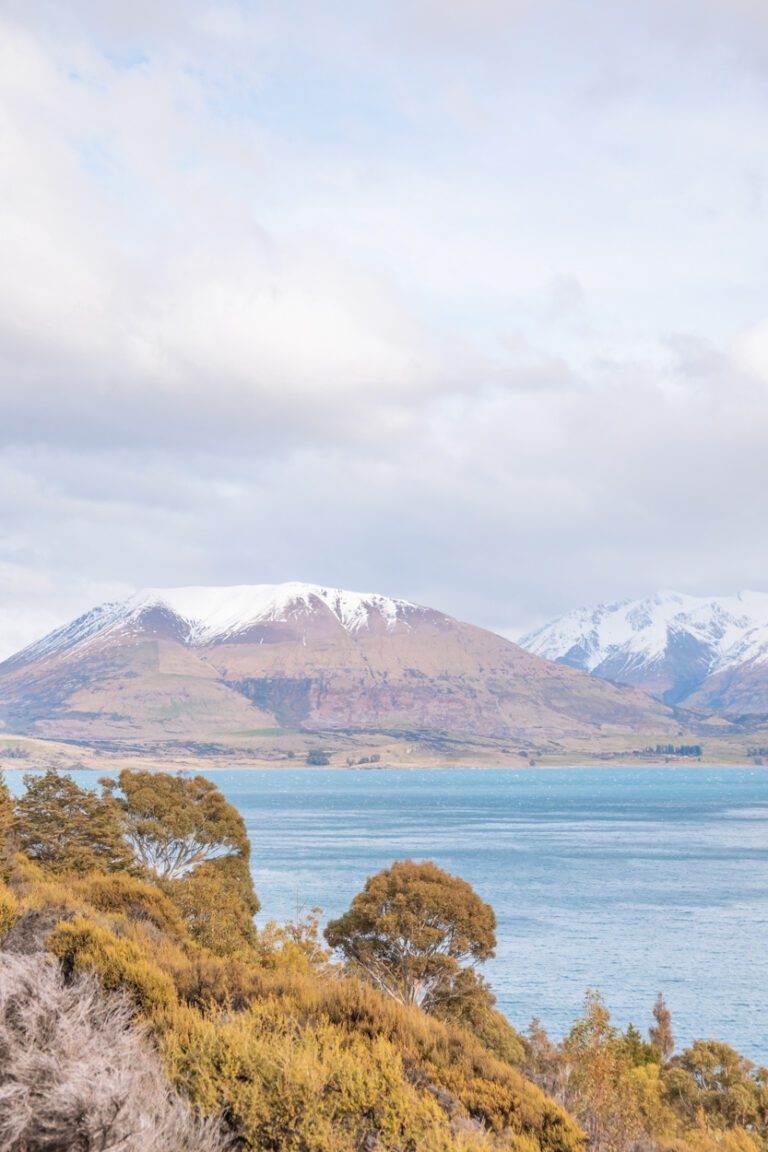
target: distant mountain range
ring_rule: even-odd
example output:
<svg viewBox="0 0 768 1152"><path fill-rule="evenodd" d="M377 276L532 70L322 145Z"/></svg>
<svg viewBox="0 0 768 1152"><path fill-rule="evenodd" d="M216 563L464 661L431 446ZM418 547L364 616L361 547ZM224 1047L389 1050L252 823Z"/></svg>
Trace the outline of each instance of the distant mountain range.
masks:
<svg viewBox="0 0 768 1152"><path fill-rule="evenodd" d="M477 739L503 741L512 749L559 747L563 741L649 733L661 739L679 735L680 721L671 708L634 688L604 682L573 668L548 661L497 635L409 601L300 583L222 588L180 588L147 590L125 601L100 606L0 664L0 720L8 731L57 740L125 744L161 740L232 740L257 732L383 732L416 739L445 735L456 741Z"/></svg>
<svg viewBox="0 0 768 1152"><path fill-rule="evenodd" d="M669 704L682 704L688 709L734 717L768 715L768 593L744 592L730 596L699 597L666 591L642 599L622 601L574 610L525 636L519 643L529 652L572 668L583 670L603 679L642 688Z"/></svg>

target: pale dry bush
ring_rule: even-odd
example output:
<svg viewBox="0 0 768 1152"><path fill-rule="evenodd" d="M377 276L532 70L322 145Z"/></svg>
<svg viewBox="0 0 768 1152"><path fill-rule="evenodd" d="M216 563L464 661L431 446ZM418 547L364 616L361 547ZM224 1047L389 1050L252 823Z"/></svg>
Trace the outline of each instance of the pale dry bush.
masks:
<svg viewBox="0 0 768 1152"><path fill-rule="evenodd" d="M0 1152L222 1152L229 1146L216 1122L199 1118L169 1083L146 1035L133 1022L128 1002L120 996L106 995L90 975L65 983L56 962L42 954L23 956L0 952Z"/></svg>

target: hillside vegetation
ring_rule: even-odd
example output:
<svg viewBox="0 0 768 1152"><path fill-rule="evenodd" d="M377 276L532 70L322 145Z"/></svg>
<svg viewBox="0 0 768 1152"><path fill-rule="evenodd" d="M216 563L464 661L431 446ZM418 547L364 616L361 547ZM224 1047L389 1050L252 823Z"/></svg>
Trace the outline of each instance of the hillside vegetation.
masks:
<svg viewBox="0 0 768 1152"><path fill-rule="evenodd" d="M131 1152L222 1152L227 1148L297 1152L725 1152L768 1150L768 1077L725 1045L698 1044L675 1057L671 1020L661 999L648 1042L635 1029L616 1033L598 995L589 996L584 1017L559 1046L535 1023L522 1038L501 1015L475 966L495 949L494 911L464 882L431 865L404 861L370 879L345 915L330 924L323 942L316 913L286 925L253 926L258 904L249 869L249 844L240 815L206 779L125 772L97 795L54 773L28 778L25 795L16 802L0 787L0 1149L4 1152L113 1149Z"/></svg>

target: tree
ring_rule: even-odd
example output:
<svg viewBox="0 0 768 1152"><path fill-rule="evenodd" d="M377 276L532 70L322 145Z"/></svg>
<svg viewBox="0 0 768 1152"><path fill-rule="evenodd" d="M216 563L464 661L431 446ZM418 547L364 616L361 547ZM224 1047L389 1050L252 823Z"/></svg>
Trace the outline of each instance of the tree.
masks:
<svg viewBox="0 0 768 1152"><path fill-rule="evenodd" d="M642 1067L653 1063L658 1064L660 1059L658 1050L655 1046L644 1041L640 1032L631 1022L627 1028L622 1039L623 1048L630 1063L633 1067Z"/></svg>
<svg viewBox="0 0 768 1152"><path fill-rule="evenodd" d="M538 1017L533 1017L529 1025L526 1036L525 1074L562 1105L563 1104L570 1070L563 1053L559 1047L552 1042Z"/></svg>
<svg viewBox="0 0 768 1152"><path fill-rule="evenodd" d="M249 854L249 845L244 823L236 808L229 804L217 787L203 776L188 777L163 773L123 770L116 781L107 778L101 781L107 796L113 797L123 816L126 839L138 864L162 879L172 881L184 877L200 864L229 856L238 856L247 861Z"/></svg>
<svg viewBox="0 0 768 1152"><path fill-rule="evenodd" d="M627 1055L624 1040L610 1023L610 1015L599 993L590 990L586 996L584 1016L575 1023L562 1045L563 1053L570 1067L564 1103L587 1132L591 1152L624 1152L635 1147L642 1134L643 1124L631 1076L631 1065Z"/></svg>
<svg viewBox="0 0 768 1152"><path fill-rule="evenodd" d="M218 955L231 955L256 947L257 937L253 918L260 908L247 860L239 856L228 856L201 863L180 879L162 882L162 886L179 910L188 929L197 942Z"/></svg>
<svg viewBox="0 0 768 1152"><path fill-rule="evenodd" d="M763 1141L768 1135L768 1092L766 1086L768 1075L765 1069L758 1068L725 1043L714 1041L697 1041L671 1062L665 1070L665 1091L669 1100L693 1122L703 1114L708 1125L717 1131L740 1127L756 1132Z"/></svg>
<svg viewBox="0 0 768 1152"><path fill-rule="evenodd" d="M328 753L322 749L314 748L310 749L306 757L306 764L309 766L326 766L330 763L330 759Z"/></svg>
<svg viewBox="0 0 768 1152"><path fill-rule="evenodd" d="M12 826L14 815L14 809L13 800L5 780L4 775L0 771L0 855L6 853L8 837Z"/></svg>
<svg viewBox="0 0 768 1152"><path fill-rule="evenodd" d="M649 1030L650 1043L658 1050L663 1064L668 1061L674 1050L674 1039L671 1024L671 1014L665 1002L663 994L659 991L654 1005L653 1012L655 1023Z"/></svg>
<svg viewBox="0 0 768 1152"><path fill-rule="evenodd" d="M24 775L25 793L17 802L11 829L21 851L53 873L126 870L131 864L131 856L123 838L119 811L110 800L78 786L70 777L50 770L41 775Z"/></svg>
<svg viewBox="0 0 768 1152"><path fill-rule="evenodd" d="M479 897L468 883L443 871L432 862L418 863L405 859L368 879L362 892L355 897L347 913L327 925L325 937L331 947L341 952L352 968L359 971L393 999L429 1010L460 991L462 964L470 960L481 961L494 955L496 919L492 908Z"/></svg>

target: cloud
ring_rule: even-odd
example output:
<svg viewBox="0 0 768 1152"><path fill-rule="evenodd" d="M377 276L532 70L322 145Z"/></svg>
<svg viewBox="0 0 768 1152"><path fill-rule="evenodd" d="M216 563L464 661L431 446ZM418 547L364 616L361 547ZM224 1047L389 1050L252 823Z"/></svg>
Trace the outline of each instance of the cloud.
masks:
<svg viewBox="0 0 768 1152"><path fill-rule="evenodd" d="M761 585L768 557L761 492L768 367L763 260L766 95L761 62L768 35L761 9L748 3L596 4L587 12L561 2L349 5L33 3L8 5L0 45L0 130L4 160L0 199L0 652L113 591L144 584L309 579L400 593L499 629L514 630L575 603L673 586L702 591Z"/></svg>
<svg viewBox="0 0 768 1152"><path fill-rule="evenodd" d="M3 81L6 111L6 162L13 175L3 199L1 224L7 241L0 279L0 335L5 365L0 391L5 408L2 440L60 440L65 429L80 442L183 444L216 435L222 443L256 435L263 446L281 425L290 441L317 426L327 435L351 435L374 411L381 421L398 423L422 395L459 385L450 360L418 315L386 277L328 249L319 238L283 239L261 226L245 194L235 195L207 173L208 151L190 138L189 115L195 115L197 130L226 153L227 135L186 78L149 65L127 70L87 53L79 72L65 74L30 37L18 33L4 38ZM134 116L152 134L149 144L138 137ZM256 180L263 165L258 159L249 179Z"/></svg>

